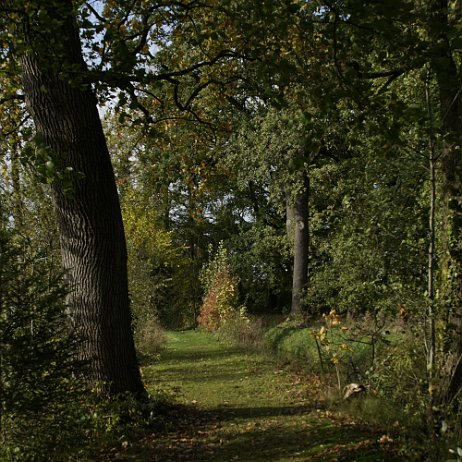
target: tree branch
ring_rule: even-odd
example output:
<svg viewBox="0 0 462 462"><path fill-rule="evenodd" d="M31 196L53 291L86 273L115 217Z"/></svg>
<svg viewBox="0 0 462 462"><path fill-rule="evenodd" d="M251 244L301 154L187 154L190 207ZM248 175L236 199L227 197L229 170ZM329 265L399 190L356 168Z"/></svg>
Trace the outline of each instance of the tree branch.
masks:
<svg viewBox="0 0 462 462"><path fill-rule="evenodd" d="M182 69L154 74L144 74L142 75L119 73L112 70L91 70L85 73L84 79L85 83L92 84L102 82L124 88L130 83L136 82L139 83L150 83L165 80L175 84L179 82L174 78L187 75L198 69L215 64L217 62L221 59L227 57L236 57L235 53L228 50L223 50L212 59L203 61Z"/></svg>
<svg viewBox="0 0 462 462"><path fill-rule="evenodd" d="M0 105L2 105L8 102L13 101L17 101L24 102L25 100L24 95L18 94L14 94L16 95L12 95L2 98L0 98Z"/></svg>
<svg viewBox="0 0 462 462"><path fill-rule="evenodd" d="M360 78L367 79L373 79L389 77L393 80L402 75L407 71L404 67L400 67L395 69L387 71L373 72L362 73L358 68L358 75Z"/></svg>

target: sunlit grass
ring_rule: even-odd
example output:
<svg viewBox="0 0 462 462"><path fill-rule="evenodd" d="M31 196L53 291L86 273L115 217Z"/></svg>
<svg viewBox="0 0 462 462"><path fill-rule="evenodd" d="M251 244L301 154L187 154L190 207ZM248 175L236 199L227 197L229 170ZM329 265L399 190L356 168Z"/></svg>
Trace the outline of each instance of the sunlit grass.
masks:
<svg viewBox="0 0 462 462"><path fill-rule="evenodd" d="M219 342L212 336L206 333L190 331L186 332L169 332L167 346L161 354L160 360L143 368L144 381L151 392L160 389L166 390L180 404L192 407L205 418L192 422L187 432L177 437L170 435L148 439L152 449L147 460L178 461L280 461L303 461L324 462L338 460L363 462L405 460L401 457L396 457L377 441L381 434L379 430L373 430L326 410L310 387L309 378L296 375L287 368L279 366L261 354L249 352Z"/></svg>

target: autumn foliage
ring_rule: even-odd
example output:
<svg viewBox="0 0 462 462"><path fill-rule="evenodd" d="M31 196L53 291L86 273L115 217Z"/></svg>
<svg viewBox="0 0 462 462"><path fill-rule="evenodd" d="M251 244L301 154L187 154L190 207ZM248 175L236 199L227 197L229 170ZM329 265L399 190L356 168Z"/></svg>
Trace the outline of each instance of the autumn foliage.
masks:
<svg viewBox="0 0 462 462"><path fill-rule="evenodd" d="M226 249L221 245L215 257L208 265L204 271L202 279L205 290L205 294L199 315L197 320L200 327L208 331L215 332L221 328L238 313L238 278L233 275L228 260Z"/></svg>

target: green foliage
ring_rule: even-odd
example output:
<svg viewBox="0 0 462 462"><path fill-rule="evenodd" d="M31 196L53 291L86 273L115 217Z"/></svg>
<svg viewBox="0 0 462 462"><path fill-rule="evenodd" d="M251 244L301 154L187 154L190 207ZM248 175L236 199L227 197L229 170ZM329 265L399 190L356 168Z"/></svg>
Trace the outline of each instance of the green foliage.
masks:
<svg viewBox="0 0 462 462"><path fill-rule="evenodd" d="M407 416L422 416L428 403L422 316L426 306L429 193L427 162L434 154L438 178L453 170L451 163L441 168L442 151L459 146L460 125L454 124L448 137L442 128L460 102L460 14L451 1L443 31L432 8L437 2L387 0L380 2L331 1L328 5L305 1L248 3L237 0L225 0L219 4L149 4L143 1L107 3L95 13L90 4L80 4L77 18L92 74L88 75L102 101L109 98L117 86L119 121L131 121L132 128L109 129L127 233L130 286L140 353L155 356L161 339L156 322L177 326L194 325L202 292L198 284L199 270L208 257L208 245L226 241L227 256L221 246L204 273L204 297L198 322L205 328L242 342L258 336L259 329L239 307L242 303L252 312L283 312L291 293L290 243L285 231L285 203L299 192L301 171L310 175L310 280L305 302L312 316L326 314L309 331L287 327L270 330L266 339L281 353L309 363L315 371L337 375L337 385L359 378L375 390L370 415L377 411L380 399L396 404ZM445 197L455 195L449 204L457 209L460 184L438 190L436 266L440 300L436 310L441 326L458 307L459 223L444 206ZM13 133L23 111L13 98L20 90L15 52L26 45L15 40L12 31L20 16L16 10L10 18L1 10L1 45L2 131ZM25 150L43 181L67 185L79 175L60 164L46 146L38 145ZM65 19L36 3L9 2L35 18L34 27L50 32ZM404 335L394 321L387 336L385 318L394 318L401 307L411 315L416 329ZM61 75L79 86L85 76L63 67ZM437 87L451 87L449 108L444 108ZM351 325L344 319L363 315L367 322ZM39 43L63 54L63 43ZM24 232L35 235L36 225L25 219ZM43 191L28 206L46 203ZM20 223L10 203L6 217ZM455 72L451 80L448 63L452 55ZM447 331L441 330L440 337L447 347ZM159 124L140 127L141 119ZM444 260L454 257L455 270ZM443 69L439 80L431 73ZM424 87L431 91L427 102Z"/></svg>
<svg viewBox="0 0 462 462"><path fill-rule="evenodd" d="M1 227L0 235L0 460L5 462L18 461L73 461L94 460L95 453L107 445L119 444L138 431L155 422L167 402L166 396L156 395L144 402L129 394L103 401L85 385L86 366L75 360L78 341L69 334L64 301L67 290L60 275L53 267L53 263L26 240L12 235L11 230ZM149 319L137 332L138 346L141 354L150 358L157 354L163 343L163 334L153 319Z"/></svg>
<svg viewBox="0 0 462 462"><path fill-rule="evenodd" d="M55 184L60 186L65 194L72 195L74 188L75 182L84 178L84 175L80 172L75 173L72 167L63 165L63 161L57 154L52 151L38 135L34 139L26 143L21 154L21 161L31 169L33 169L37 181L46 184Z"/></svg>
<svg viewBox="0 0 462 462"><path fill-rule="evenodd" d="M415 425L422 430L426 417L428 396L426 392L427 379L424 354L419 345L415 343L414 336L403 331L398 324L389 323L379 327L371 320L345 322L333 309L324 319L323 323L316 328L277 327L267 330L265 337L266 345L282 359L291 361L321 376L326 387L336 388L335 398L341 397L343 388L347 383L356 382L364 384L367 389L367 403L357 408L353 405L349 411L368 421L380 424L386 424L391 429L394 424L404 427L409 435L413 433ZM374 414L379 403L387 402L386 410L382 405L383 413ZM385 423L385 413L388 417Z"/></svg>
<svg viewBox="0 0 462 462"><path fill-rule="evenodd" d="M168 324L171 295L174 283L172 277L174 273L181 264L180 255L180 250L172 241L172 233L165 230L161 225L158 213L149 203L148 198L134 188L127 188L124 194L122 209L128 249L128 264L129 286L133 311L135 318L135 328L144 332L147 324L152 323L154 318L161 319ZM140 334L142 338L145 334Z"/></svg>
<svg viewBox="0 0 462 462"><path fill-rule="evenodd" d="M164 427L163 413L172 404L172 397L157 389L148 399L142 400L130 393L125 393L106 399L102 399L92 394L85 403L86 421L86 436L90 442L83 460L93 461L96 453L108 447L127 444L130 439L134 438L149 427L156 425L160 428Z"/></svg>
<svg viewBox="0 0 462 462"><path fill-rule="evenodd" d="M81 419L80 406L84 389L80 376L82 368L72 359L76 341L69 336L65 322L65 313L64 297L67 291L60 278L40 252L35 251L26 240L13 238L8 230L1 228L0 233L0 390L0 436L2 441L0 455L6 460L29 460L33 461L50 460L66 460L83 440L83 427L75 423Z"/></svg>
<svg viewBox="0 0 462 462"><path fill-rule="evenodd" d="M298 172L306 171L319 150L321 146L322 128L318 126L316 115L305 113L293 103L288 109L260 108L250 119L244 119L228 147L227 164L230 168L236 169L237 181L238 186L243 189L248 188L249 182L255 181L267 190L268 201L272 207L276 207L280 213L284 213L287 199L287 195L295 197L302 186Z"/></svg>
<svg viewBox="0 0 462 462"><path fill-rule="evenodd" d="M156 231L171 241L170 253L156 252L163 259L154 258L154 273L158 274L158 280L153 279L151 284L143 284L139 289L157 291L158 297L154 304L162 325L175 328L195 326L202 294L199 279L200 270L207 258L208 246L212 241L216 245L236 229L234 219L236 212L232 204L222 202L222 191L226 191L228 186L227 174L216 164L206 130L200 127L171 122L163 124L159 132L139 135L135 130L123 127L108 116L108 133L124 210L124 217L131 213L148 217ZM135 270L139 273L151 270L139 260ZM128 211L132 206L139 210L133 212ZM129 241L129 253L134 248ZM211 220L206 214L214 216ZM150 278L146 273L145 280Z"/></svg>
<svg viewBox="0 0 462 462"><path fill-rule="evenodd" d="M229 261L234 273L239 275L240 285L240 300L248 309L249 313L259 315L267 315L271 313L280 313L287 310L290 305L291 295L290 248L282 218L268 205L262 204L268 214L274 212L271 225L258 220L246 229L244 227L239 234L232 236L227 240L227 245L234 250L229 256Z"/></svg>
<svg viewBox="0 0 462 462"><path fill-rule="evenodd" d="M393 123L380 118L370 117L367 122L353 123L347 139L351 151L348 157L341 162L322 166L312 172L312 194L315 198L311 212L312 246L314 254L310 264L311 284L306 303L313 307L313 311L326 310L335 305L341 313L376 312L396 313L398 304L406 305L409 310L416 313L425 302L426 277L424 265L427 247L426 236L428 206L425 194L425 152L416 152L405 144L418 143L419 131L411 132L402 125L402 132L394 128L392 134L381 129L384 123ZM378 152L374 152L375 145L382 146ZM411 207L410 197L414 197Z"/></svg>
<svg viewBox="0 0 462 462"><path fill-rule="evenodd" d="M424 418L428 408L428 381L423 343L416 343L414 335L399 331L386 347L378 349L374 365L367 373L366 380L376 392L378 398L393 403L400 411L401 419L410 421L417 425L423 426Z"/></svg>

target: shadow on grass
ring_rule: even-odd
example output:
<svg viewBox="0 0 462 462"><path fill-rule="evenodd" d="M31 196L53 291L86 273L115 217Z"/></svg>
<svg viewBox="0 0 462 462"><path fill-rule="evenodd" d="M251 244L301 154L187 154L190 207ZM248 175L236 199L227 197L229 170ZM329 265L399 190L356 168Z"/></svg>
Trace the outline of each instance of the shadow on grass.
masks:
<svg viewBox="0 0 462 462"><path fill-rule="evenodd" d="M243 462L286 462L290 461L319 462L398 462L406 459L395 456L387 446L377 444L378 435L366 427L324 418L315 411L321 407L317 402L294 406L284 392L279 395L265 394L274 376L258 361L250 362L251 355L243 355L240 348L225 348L206 341L206 336L187 333L173 340L168 348L163 351L160 366L146 371L147 376L152 376L151 383L166 383L179 384L179 390L189 382L196 394L204 393L213 394L214 400L204 400L204 404L221 401L221 405L205 411L194 407L180 406L173 414L159 415L159 426L148 430L136 440L129 441L126 449L117 448L100 460L174 462L231 462L235 460ZM274 333L278 341L283 340L292 330L287 329ZM245 379L257 379L245 389L246 380L239 384L243 374ZM290 387L290 382L286 381L277 386ZM221 383L220 387L212 386L212 381ZM235 399L244 394L246 399ZM256 389L261 392L257 400ZM228 405L222 400L230 398Z"/></svg>
<svg viewBox="0 0 462 462"><path fill-rule="evenodd" d="M185 363L189 365L199 364L206 361L219 361L224 358L233 358L233 356L242 355L242 350L237 348L231 349L225 350L211 350L184 352L186 351L179 351L168 349L164 349L155 354L144 354L141 352L137 352L138 361L141 367L157 366L160 363Z"/></svg>
<svg viewBox="0 0 462 462"><path fill-rule="evenodd" d="M189 367L172 367L172 368L161 369L161 374L153 380L154 380L156 384L165 383L171 383L174 378L181 378L182 383L190 382L191 383L201 383L205 381L218 382L228 382L232 385L234 382L238 386L240 377L244 377L244 373L240 374L232 371L228 373L222 373L218 374L213 371L208 372L207 369L203 370L200 374L197 371L192 373Z"/></svg>
<svg viewBox="0 0 462 462"><path fill-rule="evenodd" d="M255 407L229 408L224 405L211 411L217 415L221 421L228 421L238 419L248 419L253 420L256 418L266 418L284 416L290 416L308 414L319 408L315 403L312 405L306 405L286 407Z"/></svg>
<svg viewBox="0 0 462 462"><path fill-rule="evenodd" d="M227 461L236 460L252 462L287 460L337 461L341 460L370 461L378 462L382 461L403 460L390 458L390 454L384 454L380 447L370 435L359 428L352 427L348 428L342 427L317 427L315 429L305 428L296 429L275 427L251 430L245 433L233 434L218 447L215 454L211 457L207 454L207 447L202 447L195 460L212 461Z"/></svg>
<svg viewBox="0 0 462 462"><path fill-rule="evenodd" d="M186 362L188 363L200 361L219 360L223 358L228 358L234 355L242 355L243 350L238 348L231 348L224 350L210 350L204 349L203 351L199 350L193 350L189 351L169 349L164 350L161 355L162 361L171 362Z"/></svg>
<svg viewBox="0 0 462 462"><path fill-rule="evenodd" d="M276 425L271 426L247 425L244 430L240 427L226 427L227 431L221 431L221 422L227 419L242 418L269 417L296 413L300 414L309 413L309 407L301 406L293 408L252 408L234 409L224 412L220 409L205 413L196 414L193 421L183 423L183 431L161 435L154 435L149 439L145 439L117 456L117 460L127 460L165 462L229 462L235 460L243 462L299 461L312 462L395 462L407 460L392 453L390 449L377 443L377 435L372 434L366 427L355 425L347 425L337 426L328 421L324 422L306 419L303 424L287 427Z"/></svg>
<svg viewBox="0 0 462 462"><path fill-rule="evenodd" d="M175 422L174 429L169 425L159 427L153 432L147 432L138 441L134 441L124 450L113 450L103 455L105 461L186 462L231 462L235 460L243 462L274 462L278 461L321 462L403 462L408 460L394 453L392 447L377 443L379 436L366 426L354 424L340 424L317 417L312 405L232 408L217 408L207 411L203 411L194 407L180 405L172 408L161 418L161 422ZM280 416L294 419L290 425L281 425Z"/></svg>

